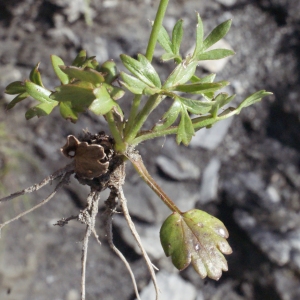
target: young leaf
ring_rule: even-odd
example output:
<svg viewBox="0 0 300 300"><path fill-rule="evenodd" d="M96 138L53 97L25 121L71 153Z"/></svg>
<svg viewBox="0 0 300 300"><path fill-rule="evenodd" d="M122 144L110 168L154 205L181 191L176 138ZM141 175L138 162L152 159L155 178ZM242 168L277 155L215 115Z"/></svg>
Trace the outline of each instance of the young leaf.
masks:
<svg viewBox="0 0 300 300"><path fill-rule="evenodd" d="M86 50L81 50L76 57L72 63L72 66L81 67L82 67L82 66L86 60L87 56Z"/></svg>
<svg viewBox="0 0 300 300"><path fill-rule="evenodd" d="M172 34L172 49L174 54L179 55L180 46L182 41L183 33L183 20L181 19L177 21L173 29Z"/></svg>
<svg viewBox="0 0 300 300"><path fill-rule="evenodd" d="M26 92L25 92L23 93L22 93L16 96L6 107L7 111L8 110L12 108L18 103L27 98L30 95Z"/></svg>
<svg viewBox="0 0 300 300"><path fill-rule="evenodd" d="M212 31L205 39L203 43L203 51L210 47L217 42L226 35L229 30L230 29L232 20L227 20L219 25L215 28Z"/></svg>
<svg viewBox="0 0 300 300"><path fill-rule="evenodd" d="M121 53L120 57L124 65L130 72L147 85L151 87L161 87L160 82L158 74L156 72L148 60L141 55L139 55L139 60L136 60L127 55Z"/></svg>
<svg viewBox="0 0 300 300"><path fill-rule="evenodd" d="M69 78L67 74L61 71L60 66L64 66L64 64L63 60L59 57L55 55L52 55L50 56L53 69L55 73L63 85L64 84L68 84L69 82Z"/></svg>
<svg viewBox="0 0 300 300"><path fill-rule="evenodd" d="M143 94L144 89L148 86L143 82L137 78L133 76L127 74L123 72L120 73L120 74L123 81L121 81L121 84L127 89L134 94Z"/></svg>
<svg viewBox="0 0 300 300"><path fill-rule="evenodd" d="M16 81L11 83L6 87L5 92L7 94L13 95L17 94L20 94L26 92L26 88L24 84L25 83L20 81Z"/></svg>
<svg viewBox="0 0 300 300"><path fill-rule="evenodd" d="M263 97L270 95L274 94L273 93L265 91L266 90L261 90L253 94L248 97L241 103L240 104L237 108L238 114L241 110L241 109L251 105L255 103L260 101Z"/></svg>
<svg viewBox="0 0 300 300"><path fill-rule="evenodd" d="M59 103L55 102L57 103L49 103L43 102L45 103L41 103L31 108L25 113L25 117L27 120L32 118L35 116L39 117L44 116L46 116L50 114L55 106Z"/></svg>
<svg viewBox="0 0 300 300"><path fill-rule="evenodd" d="M200 16L198 12L197 14L197 17L198 21L196 31L196 44L193 55L192 57L194 58L195 57L201 52L203 44L203 24Z"/></svg>
<svg viewBox="0 0 300 300"><path fill-rule="evenodd" d="M199 61L202 60L216 60L224 58L235 54L235 52L231 50L227 49L212 49L214 50L207 51L203 53L202 53L195 58Z"/></svg>
<svg viewBox="0 0 300 300"><path fill-rule="evenodd" d="M42 87L44 87L44 86L41 79L41 75L38 69L40 64L41 63L37 63L37 64L31 71L29 77L32 82Z"/></svg>
<svg viewBox="0 0 300 300"><path fill-rule="evenodd" d="M163 89L167 89L171 87L173 87L177 85L183 84L190 80L190 78L194 75L198 62L193 61L189 61L188 65L187 63L188 62L184 61L177 66L169 76L165 82L163 86Z"/></svg>
<svg viewBox="0 0 300 300"><path fill-rule="evenodd" d="M116 79L118 74L115 62L113 60L109 60L105 62L101 65L101 66L98 71L104 74L105 80L105 82L110 84Z"/></svg>
<svg viewBox="0 0 300 300"><path fill-rule="evenodd" d="M182 142L186 147L189 144L195 132L194 133L194 128L190 117L186 109L187 108L182 108L181 111L181 119L178 128L176 139L177 144L179 144Z"/></svg>
<svg viewBox="0 0 300 300"><path fill-rule="evenodd" d="M92 69L87 68L85 69L80 68L72 66L69 67L65 66L60 66L60 68L69 78L73 78L91 83L96 86L98 86L105 81L103 74Z"/></svg>
<svg viewBox="0 0 300 300"><path fill-rule="evenodd" d="M112 84L103 83L103 86L105 86L108 92L113 100L117 100L121 98L122 98L125 93L125 91L121 88L111 85Z"/></svg>
<svg viewBox="0 0 300 300"><path fill-rule="evenodd" d="M36 100L43 103L54 103L55 101L49 97L51 93L50 91L34 83L29 81L25 81L26 92L32 97Z"/></svg>
<svg viewBox="0 0 300 300"><path fill-rule="evenodd" d="M160 233L161 243L165 252L166 256L171 256L173 264L177 269L182 270L192 263L194 268L201 278L209 277L215 280L219 279L224 271L228 270L227 262L222 254L231 254L232 250L227 241L228 235L227 229L221 221L201 210L193 209L181 215L175 212L166 219L162 226Z"/></svg>
<svg viewBox="0 0 300 300"><path fill-rule="evenodd" d="M155 131L163 130L169 128L176 120L182 108L179 100L175 99L173 103L166 113L162 116L162 121L165 121L161 124L157 124L153 129Z"/></svg>
<svg viewBox="0 0 300 300"><path fill-rule="evenodd" d="M161 46L167 53L174 54L173 51L172 47L172 43L168 34L166 30L162 25L159 31L157 42L158 40L158 42Z"/></svg>

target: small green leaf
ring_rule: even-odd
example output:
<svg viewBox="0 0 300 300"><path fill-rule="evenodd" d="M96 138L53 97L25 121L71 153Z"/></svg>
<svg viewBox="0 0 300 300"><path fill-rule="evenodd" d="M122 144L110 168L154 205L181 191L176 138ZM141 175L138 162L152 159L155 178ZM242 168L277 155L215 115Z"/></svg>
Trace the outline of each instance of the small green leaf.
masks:
<svg viewBox="0 0 300 300"><path fill-rule="evenodd" d="M161 56L161 60L165 62L165 61L174 60L172 59L177 59L179 58L180 60L180 56L176 55L172 53L165 53Z"/></svg>
<svg viewBox="0 0 300 300"><path fill-rule="evenodd" d="M214 50L207 51L203 53L202 53L195 58L199 61L204 60L216 60L224 58L235 54L235 52L231 50L227 49L212 49Z"/></svg>
<svg viewBox="0 0 300 300"><path fill-rule="evenodd" d="M198 21L196 31L196 44L192 58L193 57L195 57L201 52L203 44L203 24L200 16L198 12L197 15L197 17Z"/></svg>
<svg viewBox="0 0 300 300"><path fill-rule="evenodd" d="M167 53L174 54L172 48L172 43L170 39L169 35L166 30L162 25L159 31L157 42L158 40L158 42L161 46Z"/></svg>
<svg viewBox="0 0 300 300"><path fill-rule="evenodd" d="M219 25L214 29L212 31L205 39L203 43L203 50L205 50L210 47L224 37L230 29L232 20L227 20Z"/></svg>
<svg viewBox="0 0 300 300"><path fill-rule="evenodd" d="M26 92L25 92L23 93L22 93L16 96L6 107L7 111L8 110L12 108L18 103L27 98L30 95Z"/></svg>
<svg viewBox="0 0 300 300"><path fill-rule="evenodd" d="M178 96L176 98L185 106L188 111L194 114L203 114L207 113L211 110L212 104L212 102L210 101L202 101L190 99Z"/></svg>
<svg viewBox="0 0 300 300"><path fill-rule="evenodd" d="M37 64L31 71L29 77L32 82L42 87L44 87L43 83L42 82L41 75L38 69L40 64L41 63L37 63Z"/></svg>
<svg viewBox="0 0 300 300"><path fill-rule="evenodd" d="M125 91L121 88L105 83L103 83L103 87L104 85L105 87L113 100L118 100L123 97L123 96L125 93Z"/></svg>
<svg viewBox="0 0 300 300"><path fill-rule="evenodd" d="M216 76L217 75L213 73L211 74L210 74L202 78L196 77L198 76L194 76L191 78L191 82L194 83L212 83L214 80Z"/></svg>
<svg viewBox="0 0 300 300"><path fill-rule="evenodd" d="M158 84L157 88L158 87L160 87L160 82L159 78L157 74L152 66L150 70L148 69L149 65L151 65L149 61L147 63L146 61L142 56L138 56L141 61L134 59L127 55L121 53L120 57L124 65L130 72L147 85L151 87L156 87L156 84Z"/></svg>
<svg viewBox="0 0 300 300"><path fill-rule="evenodd" d="M69 67L65 66L60 66L60 68L64 73L68 75L69 78L73 78L91 83L96 86L97 86L104 82L105 80L103 74L92 69L87 68L85 69L80 68L72 66Z"/></svg>
<svg viewBox="0 0 300 300"><path fill-rule="evenodd" d="M176 120L182 108L180 101L179 101L175 99L173 103L165 114L163 115L162 120L163 121L165 121L161 124L157 124L153 129L154 131L158 131L166 129L170 127Z"/></svg>
<svg viewBox="0 0 300 300"><path fill-rule="evenodd" d="M111 110L114 106L118 107L118 104L113 100L104 85L100 87L96 88L93 92L96 98L89 107L89 111L90 110L97 115L104 115Z"/></svg>
<svg viewBox="0 0 300 300"><path fill-rule="evenodd" d="M215 280L219 279L224 271L228 271L228 266L223 254L231 254L232 250L227 241L228 235L227 229L221 221L201 210L193 209L181 215L175 212L166 219L162 226L160 233L161 242L166 256L171 256L173 264L177 269L182 270L192 263L194 268L201 278L209 277Z"/></svg>
<svg viewBox="0 0 300 300"><path fill-rule="evenodd" d="M176 139L176 141L178 145L182 142L185 146L188 146L195 132L194 133L194 128L190 117L186 109L182 107L181 112L181 119L178 128Z"/></svg>
<svg viewBox="0 0 300 300"><path fill-rule="evenodd" d="M178 85L174 87L174 90L177 91L189 93L203 94L204 93L210 92L214 92L220 89L229 84L229 82L225 81L219 81L221 82L211 83L194 83L182 85Z"/></svg>
<svg viewBox="0 0 300 300"><path fill-rule="evenodd" d="M25 117L27 120L32 118L36 116L38 117L45 116L49 115L57 104L58 103L48 103L44 102L31 108L25 113Z"/></svg>
<svg viewBox="0 0 300 300"><path fill-rule="evenodd" d="M179 55L180 46L182 41L183 33L183 20L181 19L177 21L173 29L172 34L172 49L174 54Z"/></svg>
<svg viewBox="0 0 300 300"><path fill-rule="evenodd" d="M165 89L178 85L183 84L190 80L190 78L194 75L198 62L192 61L190 61L187 65L187 61L183 61L177 66L169 76L162 87Z"/></svg>
<svg viewBox="0 0 300 300"><path fill-rule="evenodd" d="M72 66L81 67L82 67L82 66L86 60L87 56L86 50L81 50L76 57L72 63Z"/></svg>
<svg viewBox="0 0 300 300"><path fill-rule="evenodd" d="M264 89L253 94L248 97L241 103L240 104L237 108L238 114L241 110L241 109L249 106L255 103L260 101L263 97L270 95L274 94L273 93L265 91Z"/></svg>
<svg viewBox="0 0 300 300"><path fill-rule="evenodd" d="M118 74L115 62L113 60L109 60L105 62L104 62L99 69L99 72L103 73L105 78L105 82L110 84L111 83L116 79Z"/></svg>
<svg viewBox="0 0 300 300"><path fill-rule="evenodd" d="M134 94L143 94L144 89L148 86L143 82L137 78L133 76L127 74L123 72L120 73L120 74L123 81L121 81L121 84L127 89Z"/></svg>
<svg viewBox="0 0 300 300"><path fill-rule="evenodd" d="M26 88L24 84L25 83L20 81L16 81L11 83L6 87L5 92L7 94L13 95L22 93L26 92Z"/></svg>
<svg viewBox="0 0 300 300"><path fill-rule="evenodd" d="M73 123L77 123L76 122L78 119L78 113L80 113L84 111L85 110L76 110L76 109L72 107L72 103L69 101L65 101L67 102L60 102L60 104L59 104L61 116L67 120L69 120Z"/></svg>
<svg viewBox="0 0 300 300"><path fill-rule="evenodd" d="M63 84L67 84L69 83L69 79L68 75L61 71L60 66L64 66L64 64L63 60L59 57L55 55L52 55L50 56L53 69L55 73L61 82Z"/></svg>
<svg viewBox="0 0 300 300"><path fill-rule="evenodd" d="M49 97L51 93L52 92L34 83L29 81L25 81L25 85L27 93L36 100L43 103L52 103L55 101Z"/></svg>
<svg viewBox="0 0 300 300"><path fill-rule="evenodd" d="M161 82L159 76L152 65L149 61L144 55L140 54L138 54L138 61L143 65L144 69L144 76L148 78L154 85L155 87L160 88L161 86Z"/></svg>

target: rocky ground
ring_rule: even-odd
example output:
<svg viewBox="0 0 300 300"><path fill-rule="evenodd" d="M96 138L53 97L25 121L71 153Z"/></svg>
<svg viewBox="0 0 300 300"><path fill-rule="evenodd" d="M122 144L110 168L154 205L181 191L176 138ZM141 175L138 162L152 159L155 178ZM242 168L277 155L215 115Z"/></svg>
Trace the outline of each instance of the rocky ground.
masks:
<svg viewBox="0 0 300 300"><path fill-rule="evenodd" d="M237 94L237 102L250 93L260 89L272 91L274 95L243 111L239 116L198 132L189 147L175 147L174 137L163 138L144 143L139 149L150 172L170 197L184 210L197 207L217 216L224 222L230 233L229 241L234 251L228 258L229 270L219 281L201 280L191 267L179 274L164 255L159 242L159 227L170 212L141 180L128 164L125 190L131 212L146 248L154 262L161 270L158 277L163 299L194 300L293 300L300 299L300 173L300 129L299 125L300 107L300 2L296 0L217 0L213 1L171 0L164 25L170 30L178 18L184 18L186 42L184 46L186 53L192 47L196 20L195 10L201 13L207 33L222 21L232 18L233 24L225 42L238 53L225 63L202 65L198 74L218 71L218 79L228 79L232 84L228 91ZM121 68L119 54L124 53L131 55L144 52L150 30L148 19L153 19L158 1L144 0L93 0L88 14L84 0L69 1L65 0L2 0L0 4L0 121L0 159L1 195L5 195L39 181L69 161L59 152L68 134L79 134L84 127L95 133L106 129L103 121L90 114L85 114L76 125L63 121L56 113L48 118L25 120L24 113L30 102L20 104L10 112L4 110L10 98L2 92L9 82L26 78L31 68L40 61L45 85L52 87L56 82L50 67L49 54L56 54L70 63L79 49L85 49L101 61L113 58ZM74 181L45 206L3 230L0 245L0 300L56 299L79 300L81 241L84 231L84 226L73 222L62 228L52 226L57 220L78 213L88 192ZM87 285L87 300L135 299L130 279L124 266L109 249L106 243L100 217L98 226L102 247L92 240L89 250ZM115 217L114 233L116 245L125 253L136 275L143 300L154 299L148 284L150 279L143 261L131 238L122 216ZM1 205L0 220L6 220L45 197L51 190L50 186L43 191ZM172 68L172 64L163 64L155 59L157 69L163 74ZM93 25L89 26L83 16L93 19Z"/></svg>

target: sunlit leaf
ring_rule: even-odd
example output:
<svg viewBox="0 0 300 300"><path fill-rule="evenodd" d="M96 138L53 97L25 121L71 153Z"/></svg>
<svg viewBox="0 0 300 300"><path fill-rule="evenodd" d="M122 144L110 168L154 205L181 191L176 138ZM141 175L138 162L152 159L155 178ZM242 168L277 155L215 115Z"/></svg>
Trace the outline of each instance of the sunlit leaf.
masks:
<svg viewBox="0 0 300 300"><path fill-rule="evenodd" d="M235 54L235 52L231 50L227 49L215 49L207 51L203 53L202 53L195 58L200 61L201 60L216 60L224 58Z"/></svg>
<svg viewBox="0 0 300 300"><path fill-rule="evenodd" d="M212 102L210 101L202 101L190 99L178 96L177 96L176 100L177 99L185 106L188 111L194 114L204 114L209 112L212 106Z"/></svg>
<svg viewBox="0 0 300 300"><path fill-rule="evenodd" d="M175 212L166 219L162 226L160 233L160 237L163 248L165 252L166 256L171 256L174 266L180 270L185 269L188 265L192 264L197 273L203 278L207 276L213 279L218 280L221 276L223 271L228 271L227 262L223 255L232 253L232 250L227 241L228 233L223 223L219 220L203 211L194 209L180 215L181 214Z"/></svg>
<svg viewBox="0 0 300 300"><path fill-rule="evenodd" d="M29 81L25 81L26 92L32 97L36 100L40 102L47 103L54 103L55 101L49 97L51 93L52 92L34 83Z"/></svg>
<svg viewBox="0 0 300 300"><path fill-rule="evenodd" d="M55 55L52 55L50 56L53 69L55 73L61 82L63 84L67 84L69 83L69 79L68 75L61 70L60 66L64 66L64 64L63 60L59 57Z"/></svg>
<svg viewBox="0 0 300 300"><path fill-rule="evenodd" d="M197 57L195 56L199 54L202 49L203 43L203 24L200 16L198 12L197 15L197 19L198 21L196 31L196 45L194 50L193 57Z"/></svg>
<svg viewBox="0 0 300 300"><path fill-rule="evenodd" d="M40 64L41 63L37 63L37 64L31 71L29 77L32 82L42 87L44 87L43 83L42 82L41 75L38 69Z"/></svg>
<svg viewBox="0 0 300 300"><path fill-rule="evenodd" d="M222 82L210 83L195 83L182 85L178 85L174 87L174 90L177 91L188 93L194 93L201 94L209 92L214 92L220 89L229 84L229 82L225 81L220 81Z"/></svg>
<svg viewBox="0 0 300 300"><path fill-rule="evenodd" d="M146 84L137 78L133 76L129 75L124 72L121 72L120 74L123 81L121 81L121 83L123 86L134 94L143 94L144 89L147 87L147 84Z"/></svg>
<svg viewBox="0 0 300 300"><path fill-rule="evenodd" d="M158 42L161 46L167 53L174 54L172 48L172 43L170 39L169 35L166 30L162 25L159 31L157 42L158 40Z"/></svg>
<svg viewBox="0 0 300 300"><path fill-rule="evenodd" d="M161 82L159 76L152 65L149 61L144 55L140 54L138 54L138 60L143 66L143 72L146 77L155 85L153 86L160 88L161 86Z"/></svg>
<svg viewBox="0 0 300 300"><path fill-rule="evenodd" d="M99 69L99 72L103 73L105 78L105 82L107 83L111 83L116 79L118 74L115 62L113 60L109 60L105 62L104 62Z"/></svg>
<svg viewBox="0 0 300 300"><path fill-rule="evenodd" d="M205 50L213 45L225 36L229 30L231 26L232 20L227 20L219 25L215 28L212 31L205 39L203 43L203 50Z"/></svg>

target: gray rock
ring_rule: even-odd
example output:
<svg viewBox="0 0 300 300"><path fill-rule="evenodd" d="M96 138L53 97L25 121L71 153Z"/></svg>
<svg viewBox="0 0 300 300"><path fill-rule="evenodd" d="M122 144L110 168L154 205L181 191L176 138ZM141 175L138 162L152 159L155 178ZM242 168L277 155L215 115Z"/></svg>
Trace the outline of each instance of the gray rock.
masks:
<svg viewBox="0 0 300 300"><path fill-rule="evenodd" d="M237 0L214 0L221 4L227 6L227 7L232 6L235 4L236 4Z"/></svg>
<svg viewBox="0 0 300 300"><path fill-rule="evenodd" d="M216 199L218 190L219 172L220 167L221 165L220 161L216 158L212 158L204 170L200 188L199 198L200 198L199 202L202 204L205 204Z"/></svg>
<svg viewBox="0 0 300 300"><path fill-rule="evenodd" d="M160 271L157 275L157 280L159 284L160 294L160 300L171 300L169 299L176 300L194 300L196 297L196 290L194 286L190 283L184 280L177 274L168 273L164 271ZM155 292L151 281L148 286L142 290L141 299L146 300L151 300L155 299Z"/></svg>
<svg viewBox="0 0 300 300"><path fill-rule="evenodd" d="M274 275L275 279L275 287L281 298L281 299L286 300L293 300L300 299L300 291L299 280L297 276L291 271L286 269L281 269L276 271Z"/></svg>
<svg viewBox="0 0 300 300"><path fill-rule="evenodd" d="M199 147L210 150L212 150L216 149L223 140L226 135L231 124L233 120L234 119L230 118L221 121L212 126L212 128L206 129L208 128L204 128L196 132L195 136L192 139L190 145L192 148Z"/></svg>

